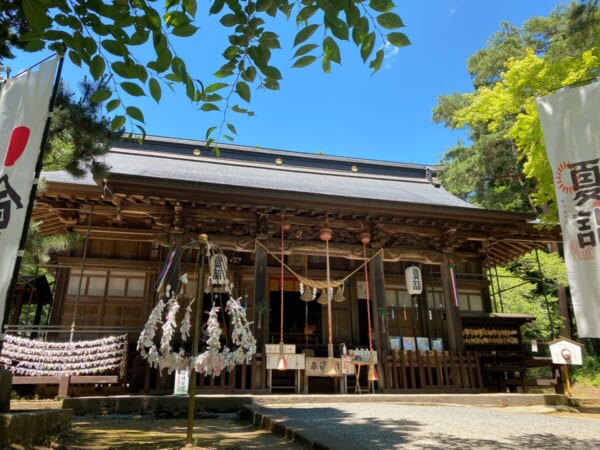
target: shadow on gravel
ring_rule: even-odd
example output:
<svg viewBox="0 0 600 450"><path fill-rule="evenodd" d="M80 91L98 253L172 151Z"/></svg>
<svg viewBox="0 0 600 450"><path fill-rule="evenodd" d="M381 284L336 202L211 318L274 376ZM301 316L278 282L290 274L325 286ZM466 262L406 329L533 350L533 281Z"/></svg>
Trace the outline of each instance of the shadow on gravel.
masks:
<svg viewBox="0 0 600 450"><path fill-rule="evenodd" d="M581 450L600 449L600 440L585 440L574 438L563 438L550 434L531 434L518 436L504 442L500 442L495 440L477 439L463 439L448 435L440 435L432 436L430 443L416 444L412 443L410 449L432 449L430 450L453 449L513 450L520 448L524 449Z"/></svg>
<svg viewBox="0 0 600 450"><path fill-rule="evenodd" d="M325 444L324 448L328 448L333 450L350 448L355 449L362 448L371 450L378 449L404 448L429 450L458 449L509 450L520 449L550 449L554 450L567 449L583 450L600 449L600 439L585 439L577 438L577 430L572 423L565 423L566 431L561 429L563 436L546 433L536 433L533 429L531 434L509 435L499 440L482 438L463 438L455 435L435 433L428 433L429 424L421 421L406 419L383 419L376 417L358 417L335 408L325 407L295 407L291 408L267 406L268 414L274 419L290 423L297 431L317 437L317 442ZM445 420L438 417L431 420ZM495 423L490 423L489 427L493 428Z"/></svg>

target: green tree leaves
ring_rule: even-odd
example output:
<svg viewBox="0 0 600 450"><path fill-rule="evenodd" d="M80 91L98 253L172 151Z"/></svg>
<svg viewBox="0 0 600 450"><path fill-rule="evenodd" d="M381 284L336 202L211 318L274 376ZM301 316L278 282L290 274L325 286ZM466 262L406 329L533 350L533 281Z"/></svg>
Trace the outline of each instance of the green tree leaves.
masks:
<svg viewBox="0 0 600 450"><path fill-rule="evenodd" d="M488 208L537 212L542 221L551 224L557 223L558 217L553 178L546 154L534 100L534 94L542 95L552 89L595 77L600 72L600 48L597 37L597 28L600 23L600 12L595 2L585 2L585 13L582 17L580 7L572 3L568 8L558 8L548 17L535 17L526 22L521 29L504 22L500 31L492 35L487 46L470 57L468 61L468 69L474 79L474 89L471 93L440 96L433 118L451 128L465 128L472 143L469 147L460 143L444 156L445 171L441 176L442 184L452 192L477 204Z"/></svg>
<svg viewBox="0 0 600 450"><path fill-rule="evenodd" d="M250 103L253 89L278 90L282 78L281 68L272 63L272 52L282 47L274 26L277 16L295 20L298 30L294 38L294 50L291 67L300 68L308 66L320 59L324 72L331 72L331 63L342 64L341 41L352 40L358 47L361 57L375 73L381 67L384 55L382 49L387 44L400 47L410 44L408 38L397 30L404 25L391 0L371 0L367 2L306 0L297 3L286 0L210 0L206 12L227 31L222 64L214 69L214 76L223 81L210 86L215 90L204 89L205 84L190 74L186 63L177 52L176 44L181 38L191 43L210 40L210 36L200 36L201 26L195 21L200 3L196 0L166 0L160 11L153 0L116 1L100 0L24 0L22 11L31 30L21 36L22 44L31 51L45 45L67 55L74 64L87 67L92 78L97 81L106 76L112 77L112 82L93 94L91 100L105 105L108 111L119 113L111 122L114 129L121 129L128 121L137 126L144 123L143 112L134 104L137 98L149 95L156 103L161 100L164 85L173 88L178 84L202 112L220 111L226 116L228 112L251 115L251 111L238 106L232 97L237 97L245 103ZM221 126L209 133L236 135L235 127L224 118Z"/></svg>

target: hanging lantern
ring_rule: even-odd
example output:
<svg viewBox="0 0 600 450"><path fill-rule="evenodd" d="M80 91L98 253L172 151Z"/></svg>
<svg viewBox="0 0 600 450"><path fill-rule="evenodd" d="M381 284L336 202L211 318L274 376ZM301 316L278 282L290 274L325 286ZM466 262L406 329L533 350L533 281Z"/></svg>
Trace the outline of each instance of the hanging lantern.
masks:
<svg viewBox="0 0 600 450"><path fill-rule="evenodd" d="M346 299L343 292L344 290L343 284L342 286L338 287L336 291L334 296L333 301L340 303L345 301Z"/></svg>
<svg viewBox="0 0 600 450"><path fill-rule="evenodd" d="M227 273L228 269L227 264L227 258L223 253L217 253L212 255L209 262L210 272L209 280L213 286L218 286L227 284Z"/></svg>
<svg viewBox="0 0 600 450"><path fill-rule="evenodd" d="M418 295L422 293L422 288L423 286L422 282L421 271L419 267L415 265L412 265L405 270L406 287L409 295Z"/></svg>

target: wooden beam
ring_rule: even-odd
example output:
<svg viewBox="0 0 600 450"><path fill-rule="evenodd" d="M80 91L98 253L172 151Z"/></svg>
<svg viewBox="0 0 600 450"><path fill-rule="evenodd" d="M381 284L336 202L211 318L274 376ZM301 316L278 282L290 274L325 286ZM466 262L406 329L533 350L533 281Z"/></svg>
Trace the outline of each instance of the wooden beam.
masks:
<svg viewBox="0 0 600 450"><path fill-rule="evenodd" d="M101 227L95 226L97 227L90 227L90 237L94 239L105 239L123 241L129 241L134 240L147 242L156 240L160 233L156 231L143 229ZM73 227L73 231L83 235L87 234L88 228L82 225Z"/></svg>

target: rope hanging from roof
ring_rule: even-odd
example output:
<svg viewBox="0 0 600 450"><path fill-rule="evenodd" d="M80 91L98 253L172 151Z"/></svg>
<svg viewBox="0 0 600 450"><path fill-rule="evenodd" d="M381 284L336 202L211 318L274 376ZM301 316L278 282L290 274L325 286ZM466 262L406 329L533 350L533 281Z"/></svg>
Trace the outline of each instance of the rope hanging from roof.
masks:
<svg viewBox="0 0 600 450"><path fill-rule="evenodd" d="M336 288L341 286L354 275L360 271L368 263L381 253L383 253L383 249L378 250L372 257L367 260L364 260L362 264L343 278L338 280L314 280L299 274L283 262L283 258L272 252L263 244L258 239L255 241L256 245L260 246L289 272L307 287L314 288L318 290L326 290L329 288Z"/></svg>
<svg viewBox="0 0 600 450"><path fill-rule="evenodd" d="M280 348L277 369L280 370L287 370L287 363L284 348L284 246L285 224L284 215L282 211L281 218L281 225L280 260L281 258L280 265Z"/></svg>

